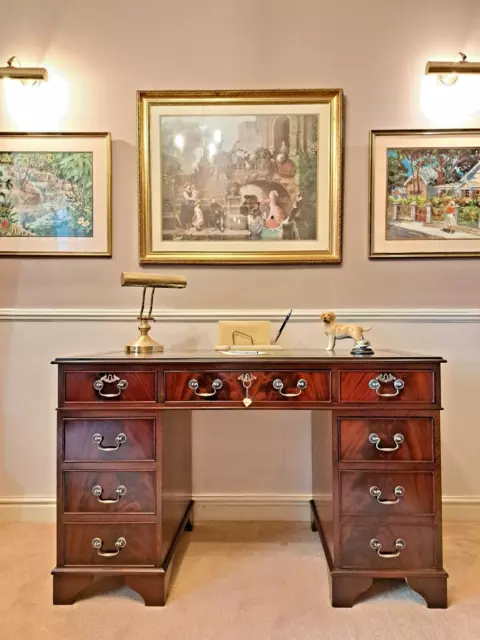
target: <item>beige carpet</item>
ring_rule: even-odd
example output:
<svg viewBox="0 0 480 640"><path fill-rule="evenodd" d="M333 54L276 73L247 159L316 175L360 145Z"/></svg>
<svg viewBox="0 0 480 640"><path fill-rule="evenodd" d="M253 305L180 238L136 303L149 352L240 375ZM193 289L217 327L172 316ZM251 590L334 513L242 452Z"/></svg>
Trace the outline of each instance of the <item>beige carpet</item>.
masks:
<svg viewBox="0 0 480 640"><path fill-rule="evenodd" d="M0 640L325 640L451 640L480 640L480 524L448 524L445 528L445 563L449 576L450 609L444 610L428 610L420 597L403 584L389 583L390 589L386 591L384 582L374 586L367 596L351 610L333 609L329 605L326 566L319 541L306 524L252 523L199 523L183 544L181 565L175 576L170 598L165 608L146 608L135 592L122 587L113 592L96 594L69 607L52 607L51 602L51 583L50 570L54 564L54 527L50 525L20 524L0 525Z"/></svg>

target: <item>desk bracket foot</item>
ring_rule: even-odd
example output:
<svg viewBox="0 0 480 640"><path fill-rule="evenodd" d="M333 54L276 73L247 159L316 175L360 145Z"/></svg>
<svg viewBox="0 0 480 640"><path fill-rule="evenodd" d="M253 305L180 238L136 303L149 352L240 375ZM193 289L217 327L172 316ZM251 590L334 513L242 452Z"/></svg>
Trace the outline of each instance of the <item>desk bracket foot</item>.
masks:
<svg viewBox="0 0 480 640"><path fill-rule="evenodd" d="M428 608L447 608L447 574L443 575L428 577L420 577L414 576L406 578L406 582L411 588L422 596L426 602Z"/></svg>
<svg viewBox="0 0 480 640"><path fill-rule="evenodd" d="M74 603L78 597L93 581L93 575L82 575L62 574L53 574L53 605L70 605Z"/></svg>
<svg viewBox="0 0 480 640"><path fill-rule="evenodd" d="M146 606L165 606L166 601L165 582L165 574L148 576L144 575L127 575L124 579L126 585L138 593L144 600Z"/></svg>
<svg viewBox="0 0 480 640"><path fill-rule="evenodd" d="M370 588L373 582L373 578L369 577L340 575L332 573L330 579L330 588L331 602L333 607L352 607L359 596L364 592Z"/></svg>

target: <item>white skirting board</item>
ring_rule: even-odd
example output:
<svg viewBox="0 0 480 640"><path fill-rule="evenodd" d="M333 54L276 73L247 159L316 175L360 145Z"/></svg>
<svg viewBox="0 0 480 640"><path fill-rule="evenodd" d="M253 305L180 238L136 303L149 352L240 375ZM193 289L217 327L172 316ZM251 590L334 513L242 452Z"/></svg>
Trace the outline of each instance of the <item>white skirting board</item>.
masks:
<svg viewBox="0 0 480 640"><path fill-rule="evenodd" d="M277 521L306 522L310 520L309 495L250 495L228 494L207 494L195 496L195 521ZM55 522L56 514L56 502L55 497L30 496L32 497L0 497L0 523L19 522ZM480 522L480 497L444 496L443 501L443 516L445 521L468 522ZM325 495L324 501L329 500Z"/></svg>

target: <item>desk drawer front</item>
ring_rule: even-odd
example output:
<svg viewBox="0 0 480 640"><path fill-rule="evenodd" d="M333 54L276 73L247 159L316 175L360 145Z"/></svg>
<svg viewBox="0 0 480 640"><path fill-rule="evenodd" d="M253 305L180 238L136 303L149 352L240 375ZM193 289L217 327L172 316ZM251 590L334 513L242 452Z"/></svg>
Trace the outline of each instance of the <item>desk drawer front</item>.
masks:
<svg viewBox="0 0 480 640"><path fill-rule="evenodd" d="M65 403L107 403L120 404L126 402L156 402L156 377L154 371L110 371L66 371L65 376Z"/></svg>
<svg viewBox="0 0 480 640"><path fill-rule="evenodd" d="M84 566L101 565L105 566L130 565L152 566L155 562L155 524L83 524L64 524L64 542L65 566Z"/></svg>
<svg viewBox="0 0 480 640"><path fill-rule="evenodd" d="M340 471L341 513L347 515L433 515L435 510L434 495L434 474L430 472L404 472Z"/></svg>
<svg viewBox="0 0 480 640"><path fill-rule="evenodd" d="M166 402L242 402L246 395L246 390L240 377L247 373L249 377L249 383L248 395L253 403L278 402L331 402L331 377L329 371L260 371L238 370L237 371L201 372L203 373L170 371L165 373L165 388Z"/></svg>
<svg viewBox="0 0 480 640"><path fill-rule="evenodd" d="M63 420L64 438L64 462L123 461L153 461L155 457L155 418L71 418Z"/></svg>
<svg viewBox="0 0 480 640"><path fill-rule="evenodd" d="M68 471L63 474L64 490L64 512L72 513L155 513L155 472L134 472Z"/></svg>
<svg viewBox="0 0 480 640"><path fill-rule="evenodd" d="M350 522L342 524L342 568L391 570L400 569L406 570L425 569L432 569L435 565L435 531L433 527L428 525L412 525L398 524L380 525L373 523Z"/></svg>
<svg viewBox="0 0 480 640"><path fill-rule="evenodd" d="M350 419L339 418L338 423L339 453L339 461L358 461L379 462L383 461L428 462L434 461L433 431L433 418L384 418Z"/></svg>
<svg viewBox="0 0 480 640"><path fill-rule="evenodd" d="M406 370L402 371L389 371L372 370L368 371L340 371L340 402L347 403L435 403L434 372L425 370L421 371Z"/></svg>

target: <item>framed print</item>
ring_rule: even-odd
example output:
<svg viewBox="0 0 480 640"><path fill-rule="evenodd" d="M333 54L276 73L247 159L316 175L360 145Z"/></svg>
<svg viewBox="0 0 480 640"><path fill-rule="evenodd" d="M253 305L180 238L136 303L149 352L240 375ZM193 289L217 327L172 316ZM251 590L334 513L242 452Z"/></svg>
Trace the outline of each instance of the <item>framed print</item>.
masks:
<svg viewBox="0 0 480 640"><path fill-rule="evenodd" d="M370 140L370 258L455 257L480 256L480 129L413 131L372 131Z"/></svg>
<svg viewBox="0 0 480 640"><path fill-rule="evenodd" d="M109 133L0 133L0 256L111 256L111 141Z"/></svg>
<svg viewBox="0 0 480 640"><path fill-rule="evenodd" d="M342 90L313 90L187 91L147 91L138 93L138 111L140 263L229 263L258 264L341 262L342 118Z"/></svg>

